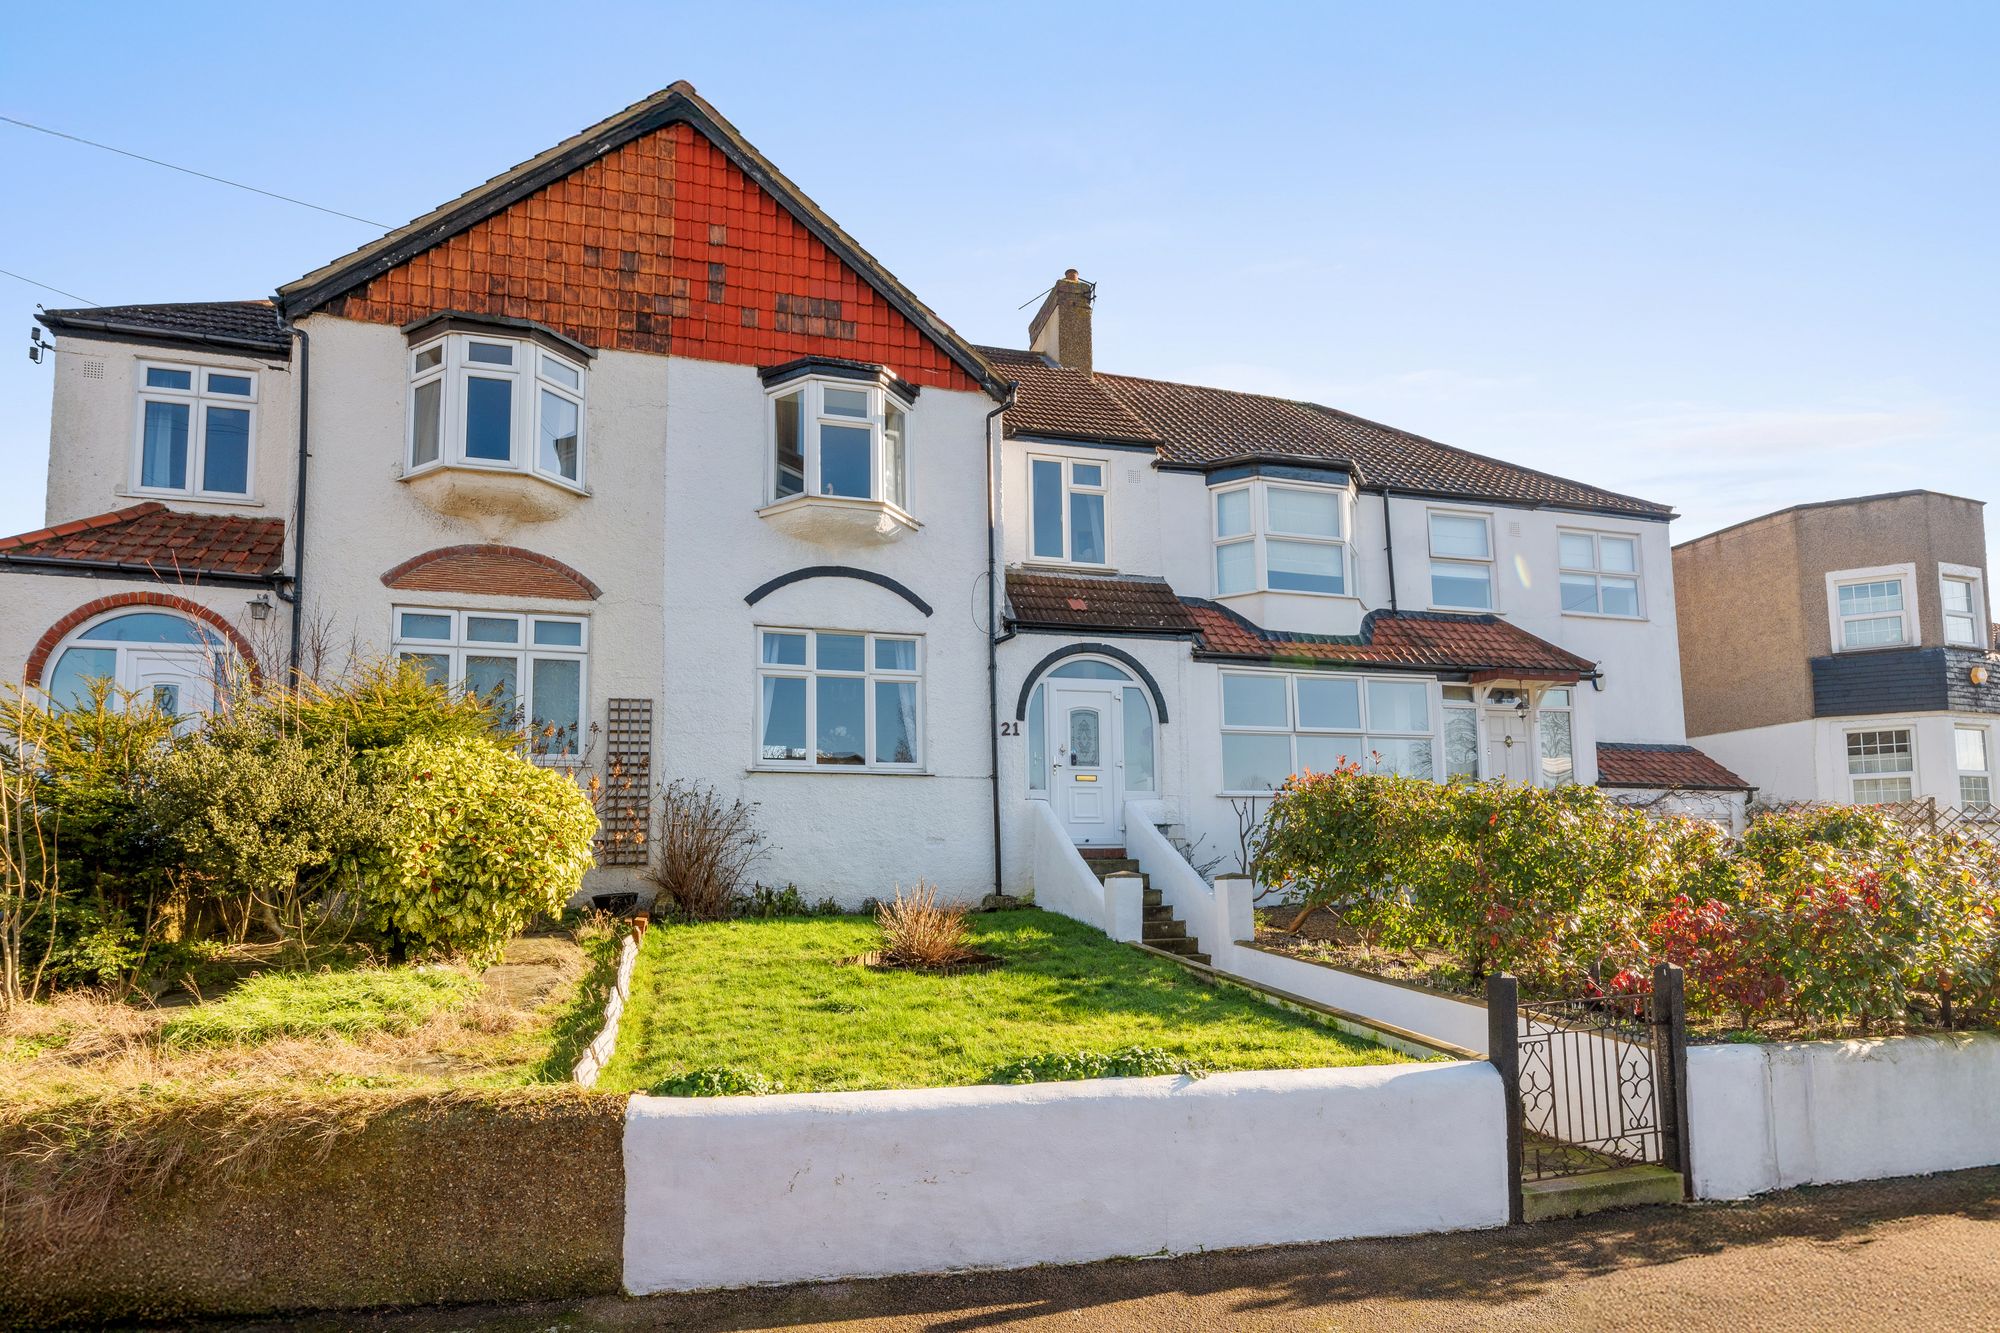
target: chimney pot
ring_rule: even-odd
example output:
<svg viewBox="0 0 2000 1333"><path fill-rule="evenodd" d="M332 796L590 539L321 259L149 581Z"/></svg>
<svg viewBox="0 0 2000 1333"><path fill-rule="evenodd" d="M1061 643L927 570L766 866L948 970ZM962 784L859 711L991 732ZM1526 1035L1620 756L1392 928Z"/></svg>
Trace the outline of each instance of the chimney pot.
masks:
<svg viewBox="0 0 2000 1333"><path fill-rule="evenodd" d="M1093 368L1092 321L1093 285L1078 278L1078 270L1071 268L1052 287L1030 324L1031 349L1050 357L1063 367L1089 374Z"/></svg>

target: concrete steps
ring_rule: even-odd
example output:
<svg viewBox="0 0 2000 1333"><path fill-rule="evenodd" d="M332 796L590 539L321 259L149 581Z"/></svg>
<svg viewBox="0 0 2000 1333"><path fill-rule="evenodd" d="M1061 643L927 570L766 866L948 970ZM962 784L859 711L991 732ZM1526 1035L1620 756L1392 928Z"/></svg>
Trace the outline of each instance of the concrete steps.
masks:
<svg viewBox="0 0 2000 1333"><path fill-rule="evenodd" d="M1115 873L1139 874L1142 884L1142 942L1151 947L1204 964L1210 963L1210 956L1199 951L1195 940L1188 938L1185 924L1175 917L1171 908L1165 904L1162 893L1150 887L1150 878L1140 870L1138 860L1124 856L1124 848L1086 848L1081 850L1086 862L1100 881Z"/></svg>

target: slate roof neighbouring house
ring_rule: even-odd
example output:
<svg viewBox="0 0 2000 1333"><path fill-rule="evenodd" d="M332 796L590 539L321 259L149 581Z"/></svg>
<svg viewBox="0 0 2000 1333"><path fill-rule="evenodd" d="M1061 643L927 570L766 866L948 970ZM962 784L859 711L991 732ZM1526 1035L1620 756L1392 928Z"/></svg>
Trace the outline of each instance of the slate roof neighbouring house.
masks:
<svg viewBox="0 0 2000 1333"><path fill-rule="evenodd" d="M276 306L268 300L252 300L112 306L45 310L38 313L37 320L54 331L112 336L125 332L136 338L153 337L168 341L207 342L288 356L291 341Z"/></svg>
<svg viewBox="0 0 2000 1333"><path fill-rule="evenodd" d="M177 512L155 501L0 539L0 563L47 565L73 564L129 570L136 574L157 577L220 575L265 579L281 572L285 525L282 519Z"/></svg>
<svg viewBox="0 0 2000 1333"><path fill-rule="evenodd" d="M1597 743L1598 785L1608 787L1667 788L1728 791L1751 791L1754 787L1694 746L1681 744L1614 742Z"/></svg>
<svg viewBox="0 0 2000 1333"><path fill-rule="evenodd" d="M1572 681L1596 674L1595 664L1494 616L1377 610L1365 616L1360 634L1351 636L1307 635L1264 630L1226 607L1199 599L1184 599L1198 629L1197 653L1204 656L1283 661L1308 661L1443 671L1503 678Z"/></svg>
<svg viewBox="0 0 2000 1333"><path fill-rule="evenodd" d="M1009 569L1006 575L1006 592L1011 619L1017 626L1167 635L1192 636L1196 625L1187 607L1164 580Z"/></svg>
<svg viewBox="0 0 2000 1333"><path fill-rule="evenodd" d="M1137 377L1066 369L1035 352L985 347L979 349L1000 375L1017 381L1016 402L1004 417L1007 433L1155 447L1162 465L1204 469L1251 458L1343 465L1352 468L1365 488L1489 501L1576 508L1650 518L1671 518L1671 507L1493 459L1321 405L1262 395Z"/></svg>

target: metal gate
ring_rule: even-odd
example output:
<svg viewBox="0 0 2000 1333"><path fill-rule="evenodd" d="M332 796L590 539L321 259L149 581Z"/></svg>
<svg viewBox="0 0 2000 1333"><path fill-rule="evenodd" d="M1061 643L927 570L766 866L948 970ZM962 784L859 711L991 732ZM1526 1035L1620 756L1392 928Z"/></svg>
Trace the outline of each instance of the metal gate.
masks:
<svg viewBox="0 0 2000 1333"><path fill-rule="evenodd" d="M1685 1011L1682 970L1664 963L1654 969L1652 993L1520 1002L1516 978L1502 973L1488 978L1489 1054L1505 1085L1513 1219L1521 1220L1521 1183L1645 1165L1664 1165L1690 1178L1687 1140Z"/></svg>

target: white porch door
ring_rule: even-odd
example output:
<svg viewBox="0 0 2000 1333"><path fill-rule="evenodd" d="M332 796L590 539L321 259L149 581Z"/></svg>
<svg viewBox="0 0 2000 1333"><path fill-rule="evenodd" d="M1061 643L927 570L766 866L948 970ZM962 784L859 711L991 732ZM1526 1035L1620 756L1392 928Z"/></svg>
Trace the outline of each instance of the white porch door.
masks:
<svg viewBox="0 0 2000 1333"><path fill-rule="evenodd" d="M1078 846L1116 846L1122 842L1122 724L1120 691L1101 687L1063 684L1052 687L1049 714L1052 800L1058 817Z"/></svg>
<svg viewBox="0 0 2000 1333"><path fill-rule="evenodd" d="M1514 708L1486 710L1484 718L1486 741L1486 751L1482 774L1486 779L1502 778L1510 782L1525 783L1532 781L1533 762L1528 719L1522 718Z"/></svg>
<svg viewBox="0 0 2000 1333"><path fill-rule="evenodd" d="M128 686L142 702L151 702L161 713L185 720L212 711L215 703L215 658L210 652L143 648L128 649L127 662L130 679Z"/></svg>

